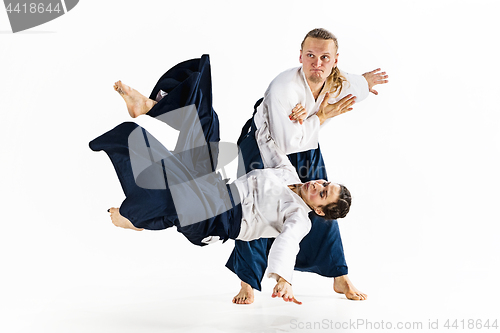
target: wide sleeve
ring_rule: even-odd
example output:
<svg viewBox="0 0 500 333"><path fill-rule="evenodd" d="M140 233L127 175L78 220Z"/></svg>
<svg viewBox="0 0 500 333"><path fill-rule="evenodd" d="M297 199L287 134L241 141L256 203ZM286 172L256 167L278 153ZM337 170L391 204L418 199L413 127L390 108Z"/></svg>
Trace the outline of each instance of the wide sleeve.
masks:
<svg viewBox="0 0 500 333"><path fill-rule="evenodd" d="M256 132L256 138L263 164L267 168L280 169L284 171L283 180L287 183L299 183L301 182L296 170L284 152L277 145L274 139L270 135L268 129L268 124L264 123Z"/></svg>
<svg viewBox="0 0 500 333"><path fill-rule="evenodd" d="M300 102L304 105L304 88L299 85L282 86L276 85L270 87L266 93L263 104L263 111L267 118L269 125L269 131L271 136L275 141L277 145L285 154L289 154L317 148L319 137L320 122L318 116L312 116L305 119L302 125L298 122L294 122L289 119L289 115L296 104ZM310 112L313 110L306 110Z"/></svg>
<svg viewBox="0 0 500 333"><path fill-rule="evenodd" d="M360 102L367 98L369 91L368 83L365 78L361 75L351 74L341 71L341 74L345 77L347 81L344 81L341 93L337 96L331 97L328 103L333 104L349 94L356 96L356 103ZM322 128L327 125L331 122L333 118L327 118L321 126ZM318 98L323 102L324 94Z"/></svg>
<svg viewBox="0 0 500 333"><path fill-rule="evenodd" d="M291 284L292 282L294 268L297 255L300 249L299 245L301 241L309 232L311 228L311 223L305 210L301 207L297 207L288 213L286 217L282 232L278 236L271 247L268 259L268 272L267 276L271 278L275 277L275 274L279 275Z"/></svg>

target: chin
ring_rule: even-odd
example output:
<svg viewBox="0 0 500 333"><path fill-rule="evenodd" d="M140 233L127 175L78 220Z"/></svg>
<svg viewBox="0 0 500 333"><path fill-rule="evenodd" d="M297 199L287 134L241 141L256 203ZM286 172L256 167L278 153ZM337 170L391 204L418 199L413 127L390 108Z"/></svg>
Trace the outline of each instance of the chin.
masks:
<svg viewBox="0 0 500 333"><path fill-rule="evenodd" d="M325 79L321 76L315 75L311 75L309 78L310 81L314 83L320 83L324 81Z"/></svg>

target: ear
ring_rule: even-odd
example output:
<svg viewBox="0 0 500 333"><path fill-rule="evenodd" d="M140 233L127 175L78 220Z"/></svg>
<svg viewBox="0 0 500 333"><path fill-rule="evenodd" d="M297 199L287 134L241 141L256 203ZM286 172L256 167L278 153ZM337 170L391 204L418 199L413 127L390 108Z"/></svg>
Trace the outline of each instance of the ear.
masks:
<svg viewBox="0 0 500 333"><path fill-rule="evenodd" d="M314 210L316 214L320 216L324 216L325 214L322 209L318 207L319 208L315 208Z"/></svg>
<svg viewBox="0 0 500 333"><path fill-rule="evenodd" d="M335 57L334 63L334 67L332 68L336 68L337 66L339 54L338 52Z"/></svg>
<svg viewBox="0 0 500 333"><path fill-rule="evenodd" d="M299 61L302 65L303 62L302 61L302 50L300 50Z"/></svg>

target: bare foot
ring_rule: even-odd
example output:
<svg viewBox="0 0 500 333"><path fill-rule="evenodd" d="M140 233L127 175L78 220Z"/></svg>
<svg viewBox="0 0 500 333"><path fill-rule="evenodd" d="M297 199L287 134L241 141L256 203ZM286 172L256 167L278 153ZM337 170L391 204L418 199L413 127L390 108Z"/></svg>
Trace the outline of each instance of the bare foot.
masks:
<svg viewBox="0 0 500 333"><path fill-rule="evenodd" d="M110 208L109 210L112 222L115 226L120 227L126 229L130 229L138 231L142 231L144 229L137 228L126 218L121 215L118 208Z"/></svg>
<svg viewBox="0 0 500 333"><path fill-rule="evenodd" d="M150 99L146 97L134 89L124 84L120 81L116 81L114 85L114 89L122 96L126 103L128 111L131 117L134 118L138 117L139 115L146 114L157 102Z"/></svg>
<svg viewBox="0 0 500 333"><path fill-rule="evenodd" d="M342 275L344 276L335 277L334 280L334 291L340 294L345 294L346 298L350 300L365 300L367 299L367 295L357 290L349 279L347 275Z"/></svg>
<svg viewBox="0 0 500 333"><path fill-rule="evenodd" d="M253 288L248 284L242 281L241 282L241 289L239 293L233 298L232 302L236 304L252 304L254 301L254 295Z"/></svg>

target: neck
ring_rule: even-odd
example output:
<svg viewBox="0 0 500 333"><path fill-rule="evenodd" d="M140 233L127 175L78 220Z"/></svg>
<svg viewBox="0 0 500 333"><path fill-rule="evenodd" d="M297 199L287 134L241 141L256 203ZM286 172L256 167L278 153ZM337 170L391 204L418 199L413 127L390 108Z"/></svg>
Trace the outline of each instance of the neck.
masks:
<svg viewBox="0 0 500 333"><path fill-rule="evenodd" d="M301 198L308 207L312 210L314 210L309 203L305 201L301 194L301 192L300 190L303 185L304 184L294 184L292 185L288 185L289 188Z"/></svg>
<svg viewBox="0 0 500 333"><path fill-rule="evenodd" d="M307 79L308 85L312 93L315 100L317 99L324 86L325 82L325 81L318 83L310 82L312 81L308 80Z"/></svg>
<svg viewBox="0 0 500 333"><path fill-rule="evenodd" d="M300 193L300 188L301 188L303 184L295 184L291 185L288 185L289 188L300 197L302 198L301 191Z"/></svg>

